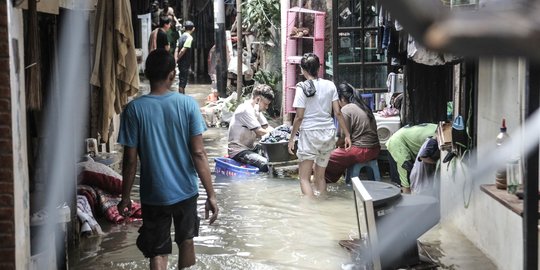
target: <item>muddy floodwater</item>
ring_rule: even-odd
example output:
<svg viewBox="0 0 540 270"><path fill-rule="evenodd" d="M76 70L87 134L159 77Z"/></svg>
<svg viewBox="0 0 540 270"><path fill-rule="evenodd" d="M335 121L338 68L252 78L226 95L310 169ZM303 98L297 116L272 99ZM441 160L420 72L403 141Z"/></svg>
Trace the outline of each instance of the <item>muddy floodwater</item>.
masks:
<svg viewBox="0 0 540 270"><path fill-rule="evenodd" d="M220 207L220 215L218 221L210 227L207 221L202 221L199 237L195 238L197 265L190 269L340 269L351 261L349 253L337 243L340 240L358 237L352 189L345 185L335 184L329 185L329 197L324 200L310 200L302 198L298 180L286 178L272 178L265 175L248 178L217 177L214 181ZM72 266L76 269L148 269L148 262L135 245L139 223L115 225L101 223L106 234L102 237L84 239L80 249L73 255L76 259ZM177 257L177 250L174 244L173 253L169 258L169 269L175 269ZM202 187L199 199L199 214L203 218L205 195Z"/></svg>

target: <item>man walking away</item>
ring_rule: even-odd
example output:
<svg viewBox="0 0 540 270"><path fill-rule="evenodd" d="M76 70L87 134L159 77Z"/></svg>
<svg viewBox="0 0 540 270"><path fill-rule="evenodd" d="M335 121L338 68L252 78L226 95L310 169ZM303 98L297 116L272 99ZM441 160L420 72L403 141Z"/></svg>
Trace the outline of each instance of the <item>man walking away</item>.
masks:
<svg viewBox="0 0 540 270"><path fill-rule="evenodd" d="M180 93L184 94L188 79L191 62L192 41L193 41L192 33L195 31L195 27L192 21L186 21L184 24L184 32L179 39L178 42L175 55L175 58L177 62L179 71L179 86L178 88Z"/></svg>
<svg viewBox="0 0 540 270"><path fill-rule="evenodd" d="M150 261L150 269L167 269L168 255L172 252L171 231L171 223L174 222L175 238L179 250L178 259L178 268L181 269L194 265L196 261L193 238L198 235L200 222L197 212L198 177L207 193L205 208L205 219L212 212L209 222L211 224L216 220L219 212L206 153L204 149L202 134L206 129L197 102L191 97L169 90L175 78L175 67L174 58L164 49L156 49L147 56L145 74L150 82L151 92L130 102L122 113L120 130L118 142L124 146L122 174L123 178L122 198L117 207L121 214L129 215L131 211L131 202L130 195L137 170L137 155L140 161L140 197L142 205L142 223L137 240L137 246Z"/></svg>

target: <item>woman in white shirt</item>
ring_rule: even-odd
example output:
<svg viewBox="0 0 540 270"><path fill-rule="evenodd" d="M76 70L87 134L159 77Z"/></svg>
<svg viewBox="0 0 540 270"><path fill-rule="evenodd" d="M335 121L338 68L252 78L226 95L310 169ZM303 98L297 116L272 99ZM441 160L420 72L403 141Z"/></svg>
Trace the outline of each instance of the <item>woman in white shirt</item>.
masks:
<svg viewBox="0 0 540 270"><path fill-rule="evenodd" d="M339 105L337 91L333 82L324 79L318 78L318 71L320 67L320 62L318 56L312 53L307 53L302 57L300 65L302 73L306 80L297 84L293 106L296 110L296 114L293 122L292 134L288 145L289 152L293 154L296 133L299 131L298 146L296 154L300 160L299 169L299 175L302 194L311 199L315 194L310 182L313 166L314 168L314 174L315 190L323 197L326 193L326 189L325 172L331 152L335 148L336 136L336 128L332 116L332 112L338 120L340 126L346 127ZM349 149L351 144L349 131L344 127L345 141L345 148Z"/></svg>

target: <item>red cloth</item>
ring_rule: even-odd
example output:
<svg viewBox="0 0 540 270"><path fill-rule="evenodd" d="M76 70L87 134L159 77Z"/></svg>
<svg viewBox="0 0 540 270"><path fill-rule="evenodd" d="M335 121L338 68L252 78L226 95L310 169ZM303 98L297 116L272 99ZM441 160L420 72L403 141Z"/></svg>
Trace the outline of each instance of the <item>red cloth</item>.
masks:
<svg viewBox="0 0 540 270"><path fill-rule="evenodd" d="M79 184L92 186L93 187L97 187L107 192L108 193L118 195L122 193L122 180L115 177L100 173L89 171L84 171L79 174L78 181L79 179Z"/></svg>
<svg viewBox="0 0 540 270"><path fill-rule="evenodd" d="M342 175L343 175L347 168L357 163L363 163L377 158L379 154L380 150L380 146L373 148L364 148L353 146L347 151L343 148L338 148L332 151L328 164L325 171L325 176L326 182L331 183L337 182Z"/></svg>
<svg viewBox="0 0 540 270"><path fill-rule="evenodd" d="M124 222L125 218L125 217L118 213L117 207L116 205L106 209L105 214L106 218L110 221L117 224ZM142 220L142 212L140 204L137 203L132 201L132 206L131 213L128 219L129 222Z"/></svg>
<svg viewBox="0 0 540 270"><path fill-rule="evenodd" d="M120 201L121 197L117 195L110 194L105 191L95 187L95 189L98 195L99 200L99 204L101 211L105 216L106 219L114 223L120 223L124 221L125 217L118 212L117 205ZM142 218L141 205L138 203L132 201L131 213L129 217L131 221Z"/></svg>

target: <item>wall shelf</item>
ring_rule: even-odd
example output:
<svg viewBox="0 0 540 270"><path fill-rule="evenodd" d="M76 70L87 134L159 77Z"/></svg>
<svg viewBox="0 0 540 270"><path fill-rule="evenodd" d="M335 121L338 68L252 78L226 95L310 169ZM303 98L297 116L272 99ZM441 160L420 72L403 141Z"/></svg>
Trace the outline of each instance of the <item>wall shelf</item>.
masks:
<svg viewBox="0 0 540 270"><path fill-rule="evenodd" d="M300 63L304 53L312 52L318 56L321 63L319 71L319 77L323 77L325 60L324 49L325 12L312 10L298 7L293 7L288 10L287 15L287 38L285 44L285 57L286 61L283 88L284 105L283 114L296 112L292 106L294 99L296 89L296 85L300 80L301 75L297 71L297 67ZM291 35L293 28L298 27L302 23L299 18L312 18L313 25L302 25L309 29L309 36L296 37ZM305 45L309 45L311 51L302 49Z"/></svg>
<svg viewBox="0 0 540 270"><path fill-rule="evenodd" d="M483 184L485 185L480 185L480 189L494 199L513 212L519 215L519 216L523 216L523 200L518 198L515 194L509 194L506 189L502 190L497 188L495 184Z"/></svg>

